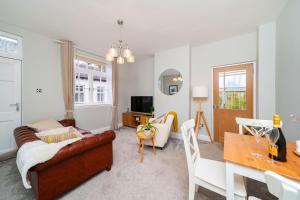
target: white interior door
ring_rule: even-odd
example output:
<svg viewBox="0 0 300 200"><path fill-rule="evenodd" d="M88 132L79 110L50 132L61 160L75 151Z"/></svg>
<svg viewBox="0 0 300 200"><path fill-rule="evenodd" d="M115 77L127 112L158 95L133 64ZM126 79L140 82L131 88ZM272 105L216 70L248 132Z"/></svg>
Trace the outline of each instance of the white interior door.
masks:
<svg viewBox="0 0 300 200"><path fill-rule="evenodd" d="M15 140L13 134L13 130L17 127L21 125L21 61L2 57L0 57L0 154L8 152L16 148Z"/></svg>

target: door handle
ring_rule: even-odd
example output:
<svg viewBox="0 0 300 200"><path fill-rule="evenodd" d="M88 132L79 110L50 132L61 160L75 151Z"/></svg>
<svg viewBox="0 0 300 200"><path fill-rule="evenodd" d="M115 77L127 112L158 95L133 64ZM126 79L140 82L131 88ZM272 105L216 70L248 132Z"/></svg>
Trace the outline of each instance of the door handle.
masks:
<svg viewBox="0 0 300 200"><path fill-rule="evenodd" d="M16 104L10 104L10 106L15 106L16 108L17 113L20 109L20 107L19 103L14 103Z"/></svg>
<svg viewBox="0 0 300 200"><path fill-rule="evenodd" d="M217 109L218 107L218 105L214 104L213 107L213 109Z"/></svg>

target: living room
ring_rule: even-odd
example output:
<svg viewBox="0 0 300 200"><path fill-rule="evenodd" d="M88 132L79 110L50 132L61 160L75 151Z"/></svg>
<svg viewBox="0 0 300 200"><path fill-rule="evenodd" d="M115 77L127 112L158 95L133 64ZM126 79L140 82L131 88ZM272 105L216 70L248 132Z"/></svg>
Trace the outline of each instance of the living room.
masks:
<svg viewBox="0 0 300 200"><path fill-rule="evenodd" d="M300 5L299 0L240 1L236 0L216 1L122 1L30 1L5 0L0 3L0 155L0 199L213 199L250 199L255 197L262 199L292 199L283 196L285 186L279 185L276 193L268 181L269 172L275 173L299 196L300 164L299 105L300 97L298 88L299 60L298 51L300 30L298 24ZM240 145L235 146L251 153L240 154L229 147L234 146L233 141L250 137L252 146ZM285 151L284 162L280 162L279 154ZM245 181L230 179L236 174ZM269 158L268 153L274 149L278 152ZM277 134L276 144L271 142L273 134ZM283 141L286 146L283 151L278 143ZM238 163L246 160L253 162L246 164ZM197 169L205 174L197 174ZM29 147L36 144L36 149Z"/></svg>

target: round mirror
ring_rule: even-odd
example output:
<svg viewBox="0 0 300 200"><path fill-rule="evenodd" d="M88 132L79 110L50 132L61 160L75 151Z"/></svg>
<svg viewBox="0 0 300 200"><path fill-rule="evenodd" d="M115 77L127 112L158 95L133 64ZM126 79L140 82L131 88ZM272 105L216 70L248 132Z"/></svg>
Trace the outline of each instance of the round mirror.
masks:
<svg viewBox="0 0 300 200"><path fill-rule="evenodd" d="M161 73L161 74L159 78L159 82L158 87L160 88L161 92L167 95L173 95L179 92L181 88L183 83L183 79L181 74L178 70L174 69L168 69Z"/></svg>

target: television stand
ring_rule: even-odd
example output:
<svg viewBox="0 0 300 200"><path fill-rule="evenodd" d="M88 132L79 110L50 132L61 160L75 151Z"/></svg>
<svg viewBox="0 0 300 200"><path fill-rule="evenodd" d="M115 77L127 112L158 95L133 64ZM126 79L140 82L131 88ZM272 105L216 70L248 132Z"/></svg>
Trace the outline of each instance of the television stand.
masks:
<svg viewBox="0 0 300 200"><path fill-rule="evenodd" d="M153 115L151 114L142 113L132 112L124 112L126 113L122 113L122 120L123 126L126 126L135 128L140 125L143 124L145 124L147 120L153 117Z"/></svg>

